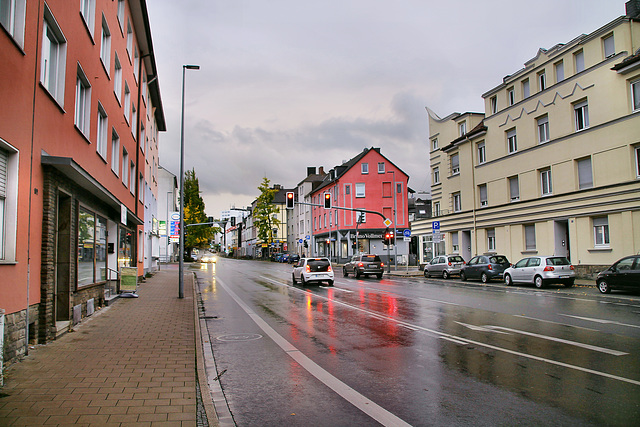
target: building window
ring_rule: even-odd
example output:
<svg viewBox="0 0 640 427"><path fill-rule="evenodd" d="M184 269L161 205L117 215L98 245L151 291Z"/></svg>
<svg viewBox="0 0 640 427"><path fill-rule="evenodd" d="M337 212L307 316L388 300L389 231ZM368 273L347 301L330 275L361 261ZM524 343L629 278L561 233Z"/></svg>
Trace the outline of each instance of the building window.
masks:
<svg viewBox="0 0 640 427"><path fill-rule="evenodd" d="M65 76L66 54L66 40L62 33L49 9L45 7L44 16L42 54L41 71L41 75L40 79L42 84L55 100L62 106L64 106L64 90Z"/></svg>
<svg viewBox="0 0 640 427"><path fill-rule="evenodd" d="M522 82L522 86L523 98L528 98L530 95L530 86L529 79L527 79Z"/></svg>
<svg viewBox="0 0 640 427"><path fill-rule="evenodd" d="M517 152L517 143L516 130L515 128L506 132L507 141L508 149L508 153L511 154Z"/></svg>
<svg viewBox="0 0 640 427"><path fill-rule="evenodd" d="M117 15L121 30L122 31L124 31L124 27L125 7L125 0L118 0L117 9Z"/></svg>
<svg viewBox="0 0 640 427"><path fill-rule="evenodd" d="M508 89L507 88L508 101L510 106L515 104L515 95L514 88L512 87Z"/></svg>
<svg viewBox="0 0 640 427"><path fill-rule="evenodd" d="M574 59L576 74L581 72L585 70L584 50L580 50L574 54Z"/></svg>
<svg viewBox="0 0 640 427"><path fill-rule="evenodd" d="M121 99L122 87L122 69L120 61L116 51L114 58L114 92L119 103Z"/></svg>
<svg viewBox="0 0 640 427"><path fill-rule="evenodd" d="M361 173L364 174L369 174L368 163L362 163L361 166Z"/></svg>
<svg viewBox="0 0 640 427"><path fill-rule="evenodd" d="M145 152L146 140L146 133L144 125L141 124L140 132L139 143L143 153Z"/></svg>
<svg viewBox="0 0 640 427"><path fill-rule="evenodd" d="M590 157L577 161L578 181L579 185L579 189L593 188L592 164Z"/></svg>
<svg viewBox="0 0 640 427"><path fill-rule="evenodd" d="M615 35L611 34L607 36L606 35L603 39L602 38L603 42L604 58L608 58L615 55L615 47L614 36Z"/></svg>
<svg viewBox="0 0 640 427"><path fill-rule="evenodd" d="M466 122L462 122L458 124L459 128L459 136L463 136L465 135L467 131L466 130Z"/></svg>
<svg viewBox="0 0 640 427"><path fill-rule="evenodd" d="M356 198L361 198L365 197L365 183L357 183L356 182L355 187Z"/></svg>
<svg viewBox="0 0 640 427"><path fill-rule="evenodd" d="M139 174L138 185L138 193L139 200L140 202L144 202L144 195L145 191L142 189L145 189L144 182L144 178L142 174L142 173Z"/></svg>
<svg viewBox="0 0 640 427"><path fill-rule="evenodd" d="M548 116L546 115L537 119L538 135L538 143L544 143L550 141L549 130L549 125Z"/></svg>
<svg viewBox="0 0 640 427"><path fill-rule="evenodd" d="M107 228L107 224L105 219L84 208L80 208L78 215L78 244L77 267L77 282L78 286L83 286L106 280Z"/></svg>
<svg viewBox="0 0 640 427"><path fill-rule="evenodd" d="M357 211L356 214L356 222L359 223L366 223L366 212L361 211Z"/></svg>
<svg viewBox="0 0 640 427"><path fill-rule="evenodd" d="M131 108L132 113L131 124L131 132L134 139L135 141L136 137L137 115L137 111L134 103L132 101Z"/></svg>
<svg viewBox="0 0 640 427"><path fill-rule="evenodd" d="M546 76L545 71L543 71L537 74L538 88L539 92L541 92L545 90L546 88Z"/></svg>
<svg viewBox="0 0 640 427"><path fill-rule="evenodd" d="M119 160L120 144L119 137L115 129L116 128L112 128L111 145L112 150L111 151L111 169L118 177L119 173Z"/></svg>
<svg viewBox="0 0 640 427"><path fill-rule="evenodd" d="M18 152L13 149L13 147L4 144L4 140L0 139L0 260L10 262L15 260L17 224L17 207L18 199L17 195L18 183Z"/></svg>
<svg viewBox="0 0 640 427"><path fill-rule="evenodd" d="M482 207L488 206L487 188L487 184L482 184L478 186L480 205Z"/></svg>
<svg viewBox="0 0 640 427"><path fill-rule="evenodd" d="M124 102L123 106L124 112L124 116L127 123L128 125L130 122L130 112L131 100L131 96L128 84L125 79L124 86Z"/></svg>
<svg viewBox="0 0 640 427"><path fill-rule="evenodd" d="M25 14L26 0L0 0L0 23L16 42L20 47L24 47Z"/></svg>
<svg viewBox="0 0 640 427"><path fill-rule="evenodd" d="M580 131L585 129L589 127L588 104L586 100L581 102L574 104L574 108L575 122L576 131Z"/></svg>
<svg viewBox="0 0 640 427"><path fill-rule="evenodd" d="M455 154L451 155L450 159L451 165L451 175L455 175L459 174L460 170L459 161L459 154Z"/></svg>
<svg viewBox="0 0 640 427"><path fill-rule="evenodd" d="M441 212L440 206L440 202L434 202L433 205L433 216L436 217L440 216Z"/></svg>
<svg viewBox="0 0 640 427"><path fill-rule="evenodd" d="M127 150L123 146L122 159L122 181L126 188L127 185L128 187L129 181L128 173L129 171L129 158Z"/></svg>
<svg viewBox="0 0 640 427"><path fill-rule="evenodd" d="M455 212L459 212L462 210L461 207L461 196L460 192L456 192L458 193L453 193L452 197L453 201L453 211Z"/></svg>
<svg viewBox="0 0 640 427"><path fill-rule="evenodd" d="M138 45L134 46L134 67L133 71L134 79L137 83L138 80L139 62L139 54L137 46Z"/></svg>
<svg viewBox="0 0 640 427"><path fill-rule="evenodd" d="M640 147L636 147L635 150L636 169L636 178L640 178Z"/></svg>
<svg viewBox="0 0 640 427"><path fill-rule="evenodd" d="M385 163L383 162L378 162L378 173L385 173Z"/></svg>
<svg viewBox="0 0 640 427"><path fill-rule="evenodd" d="M402 194L402 183L396 183L396 193L398 194Z"/></svg>
<svg viewBox="0 0 640 427"><path fill-rule="evenodd" d="M490 108L491 114L496 114L497 112L497 96L494 96L490 98Z"/></svg>
<svg viewBox="0 0 640 427"><path fill-rule="evenodd" d="M87 78L79 64L77 70L76 91L75 120L76 127L89 139L90 122L91 87Z"/></svg>
<svg viewBox="0 0 640 427"><path fill-rule="evenodd" d="M81 0L81 9L80 11L84 21L91 35L93 36L95 17L95 0Z"/></svg>
<svg viewBox="0 0 640 427"><path fill-rule="evenodd" d="M453 232L451 233L452 247L452 252L456 253L459 252L459 237L458 232Z"/></svg>
<svg viewBox="0 0 640 427"><path fill-rule="evenodd" d="M493 229L487 229L487 250L492 252L497 250L496 249L495 229L491 228Z"/></svg>
<svg viewBox="0 0 640 427"><path fill-rule="evenodd" d="M510 201L512 202L517 201L520 199L519 194L519 181L518 176L516 176L508 178L509 184Z"/></svg>
<svg viewBox="0 0 640 427"><path fill-rule="evenodd" d="M432 141L432 151L434 151L438 149L438 139L436 138L435 137Z"/></svg>
<svg viewBox="0 0 640 427"><path fill-rule="evenodd" d="M440 178L439 167L434 167L433 170L433 184L439 184L440 182Z"/></svg>
<svg viewBox="0 0 640 427"><path fill-rule="evenodd" d="M130 167L129 180L130 178L129 187L131 194L135 194L135 181L136 177L135 170L135 164L133 160L131 160L129 167Z"/></svg>
<svg viewBox="0 0 640 427"><path fill-rule="evenodd" d="M350 195L350 190L351 186L350 185L346 185L345 188L345 195Z"/></svg>
<svg viewBox="0 0 640 427"><path fill-rule="evenodd" d="M128 54L130 59L132 59L133 51L133 33L130 21L127 18L127 36L126 34L127 42L127 52Z"/></svg>
<svg viewBox="0 0 640 427"><path fill-rule="evenodd" d="M478 164L482 164L486 162L486 151L485 144L486 143L482 142L477 144Z"/></svg>
<svg viewBox="0 0 640 427"><path fill-rule="evenodd" d="M594 238L594 242L596 247L608 247L610 243L609 237L608 218L606 217L599 217L593 218Z"/></svg>
<svg viewBox="0 0 640 427"><path fill-rule="evenodd" d="M98 106L97 131L96 146L97 153L106 161L107 155L108 128L108 118L106 113L101 103L99 101Z"/></svg>
<svg viewBox="0 0 640 427"><path fill-rule="evenodd" d="M565 77L564 74L564 65L563 61L560 61L555 64L554 65L555 71L556 83L563 81Z"/></svg>
<svg viewBox="0 0 640 427"><path fill-rule="evenodd" d="M534 223L529 225L525 225L524 227L525 239L525 249L528 250L535 250L536 248L536 240L535 227Z"/></svg>
<svg viewBox="0 0 640 427"><path fill-rule="evenodd" d="M383 182L382 185L382 197L384 198L388 198L392 197L392 183L390 182Z"/></svg>
<svg viewBox="0 0 640 427"><path fill-rule="evenodd" d="M552 181L551 170L552 169L548 168L540 171L541 185L541 193L543 196L552 194Z"/></svg>
<svg viewBox="0 0 640 427"><path fill-rule="evenodd" d="M632 107L633 111L640 111L640 80L635 80L637 81L632 82L630 88L631 86Z"/></svg>
<svg viewBox="0 0 640 427"><path fill-rule="evenodd" d="M109 74L110 61L111 39L110 31L104 15L102 15L102 26L101 49L100 55L103 65Z"/></svg>

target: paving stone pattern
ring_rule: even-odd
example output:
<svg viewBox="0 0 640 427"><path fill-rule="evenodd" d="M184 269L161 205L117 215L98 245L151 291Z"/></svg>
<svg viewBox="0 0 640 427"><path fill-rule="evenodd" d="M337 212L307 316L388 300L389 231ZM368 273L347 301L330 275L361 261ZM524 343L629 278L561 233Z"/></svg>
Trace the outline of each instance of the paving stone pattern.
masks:
<svg viewBox="0 0 640 427"><path fill-rule="evenodd" d="M157 273L139 286L139 298L122 299L114 305L103 309L81 324L76 329L53 342L30 350L29 356L8 368L5 377L5 385L0 391L0 426L69 425L134 426L157 425L196 426L196 362L193 288L190 276L185 276L185 299L177 299L177 271L165 271Z"/></svg>

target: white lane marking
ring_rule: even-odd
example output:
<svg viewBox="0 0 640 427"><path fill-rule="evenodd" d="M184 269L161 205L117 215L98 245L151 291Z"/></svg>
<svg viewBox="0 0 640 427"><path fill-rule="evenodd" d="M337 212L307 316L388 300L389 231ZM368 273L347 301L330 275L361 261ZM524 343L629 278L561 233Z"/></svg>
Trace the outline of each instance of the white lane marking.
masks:
<svg viewBox="0 0 640 427"><path fill-rule="evenodd" d="M582 329L594 332L600 332L596 329L579 326L558 322L540 319L532 317L521 315L515 315L515 317L517 317L535 321L554 324L569 327L575 328Z"/></svg>
<svg viewBox="0 0 640 427"><path fill-rule="evenodd" d="M332 286L319 286L320 288L327 289L334 289L335 291L339 291L347 293L353 293L353 291L346 289L338 287Z"/></svg>
<svg viewBox="0 0 640 427"><path fill-rule="evenodd" d="M262 330L292 358L306 370L315 377L346 400L356 407L381 424L387 426L411 426L403 420L375 403L344 383L314 362L295 347L280 335L234 293L223 281L218 278L217 281L232 297L236 302Z"/></svg>
<svg viewBox="0 0 640 427"><path fill-rule="evenodd" d="M487 325L486 328L491 329L497 329L511 332L530 336L543 339L548 340L579 347L612 355L617 356L621 356L629 354L625 352L614 350L592 345L577 342L543 335L499 326Z"/></svg>
<svg viewBox="0 0 640 427"><path fill-rule="evenodd" d="M582 320L589 321L602 324L612 324L621 326L625 326L635 328L640 328L640 325L635 325L622 323L620 322L603 319L592 318L576 316L564 314L559 314L562 316L574 318Z"/></svg>
<svg viewBox="0 0 640 427"><path fill-rule="evenodd" d="M468 324L456 321L456 323L457 323L470 329L475 331L484 332L499 333L504 334L508 334L508 333L496 330L495 329L494 327L490 326L480 326Z"/></svg>
<svg viewBox="0 0 640 427"><path fill-rule="evenodd" d="M343 305L352 309L362 311L372 316L389 320L401 324L414 327L415 329L430 333L440 338L455 342L459 340L468 344L474 344L483 347L543 362L600 376L640 386L640 381L635 380L611 374L582 367L537 356L530 354L512 350L464 338L419 326L410 324L390 317L381 316L376 313L342 302L333 299L332 302ZM329 298L315 294L313 294L315 297L328 300ZM288 286L288 285L272 281L283 286Z"/></svg>

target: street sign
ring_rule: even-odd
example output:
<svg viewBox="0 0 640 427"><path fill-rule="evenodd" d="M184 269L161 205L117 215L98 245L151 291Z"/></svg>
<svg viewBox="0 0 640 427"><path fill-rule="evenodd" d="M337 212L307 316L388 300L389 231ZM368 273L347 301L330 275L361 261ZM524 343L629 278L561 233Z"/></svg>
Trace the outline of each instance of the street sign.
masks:
<svg viewBox="0 0 640 427"><path fill-rule="evenodd" d="M432 224L432 230L440 230L440 221L433 221Z"/></svg>
<svg viewBox="0 0 640 427"><path fill-rule="evenodd" d="M299 239L298 242L298 243L302 244L300 243L303 243L303 239Z"/></svg>
<svg viewBox="0 0 640 427"><path fill-rule="evenodd" d="M411 237L404 236L403 240L406 242L410 242L411 241Z"/></svg>
<svg viewBox="0 0 640 427"><path fill-rule="evenodd" d="M306 235L305 238L306 240L310 240L310 235Z"/></svg>
<svg viewBox="0 0 640 427"><path fill-rule="evenodd" d="M409 238L411 235L411 230L409 229L405 229L403 232L404 237L405 237Z"/></svg>
<svg viewBox="0 0 640 427"><path fill-rule="evenodd" d="M384 220L383 223L386 227L389 227L392 223L392 221L388 218Z"/></svg>
<svg viewBox="0 0 640 427"><path fill-rule="evenodd" d="M438 231L437 231L433 233L432 240L434 243L438 243L442 241L442 234Z"/></svg>

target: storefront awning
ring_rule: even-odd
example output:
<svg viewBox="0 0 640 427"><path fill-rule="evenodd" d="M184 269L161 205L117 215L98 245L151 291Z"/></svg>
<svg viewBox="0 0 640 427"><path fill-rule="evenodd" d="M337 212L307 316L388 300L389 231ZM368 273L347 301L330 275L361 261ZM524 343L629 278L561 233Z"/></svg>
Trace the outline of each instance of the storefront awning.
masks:
<svg viewBox="0 0 640 427"><path fill-rule="evenodd" d="M43 154L41 164L48 165L53 167L81 187L89 192L112 208L117 212L121 211L122 203L110 192L71 158L45 155ZM128 222L137 225L142 225L145 223L134 214L131 210L127 209L127 218Z"/></svg>

